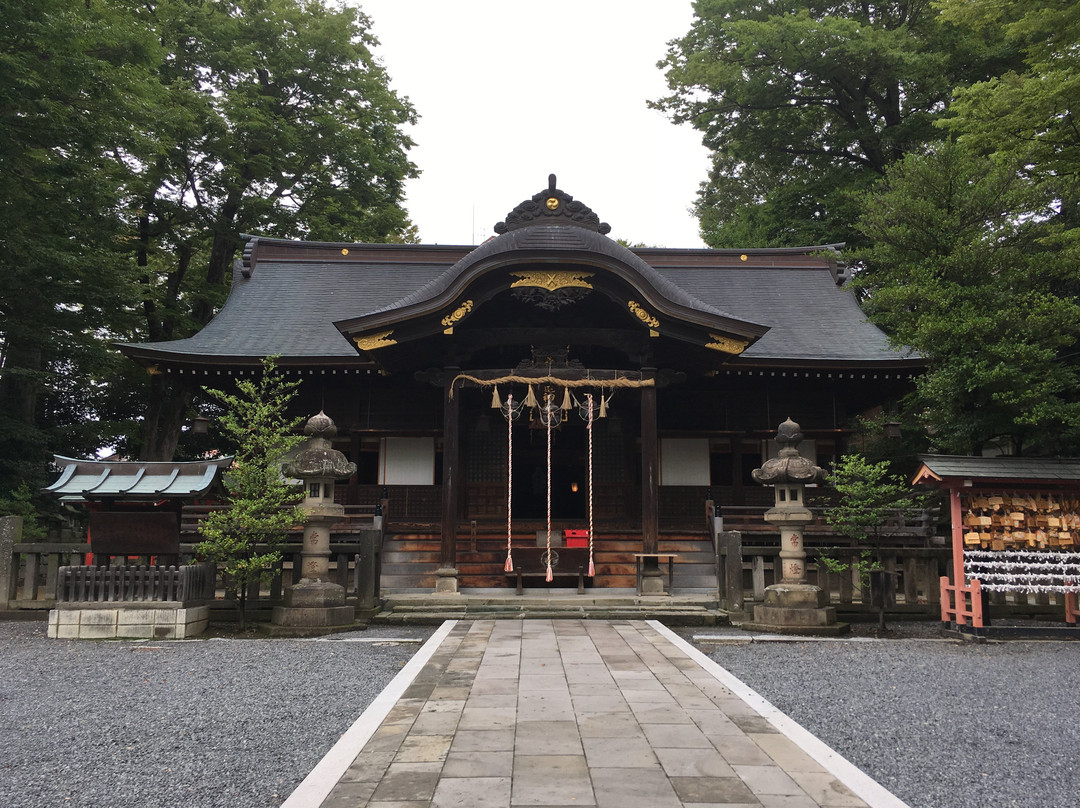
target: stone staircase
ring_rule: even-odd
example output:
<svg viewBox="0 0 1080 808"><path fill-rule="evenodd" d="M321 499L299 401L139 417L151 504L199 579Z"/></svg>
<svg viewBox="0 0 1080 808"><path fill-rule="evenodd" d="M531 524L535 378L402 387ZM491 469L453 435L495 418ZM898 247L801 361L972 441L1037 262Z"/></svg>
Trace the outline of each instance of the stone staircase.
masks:
<svg viewBox="0 0 1080 808"><path fill-rule="evenodd" d="M383 541L381 587L384 595L411 590L434 590L435 572L439 566L441 541L437 534L387 534ZM661 537L658 551L678 554L674 568L674 594L716 595L715 557L710 537L683 535L675 537ZM506 538L489 535L459 536L456 562L462 587L473 589L511 589L511 581L503 571L506 554ZM611 590L632 590L636 587L634 553L641 551L640 535L624 534L599 537L594 547L595 585L590 583L589 591L594 594Z"/></svg>
<svg viewBox="0 0 1080 808"><path fill-rule="evenodd" d="M481 619L588 619L657 620L669 626L717 626L730 624L727 614L716 607L715 601L704 596L682 595L651 597L638 597L632 592L607 591L597 596L550 592L520 596L468 591L458 595L435 595L425 592L393 594L387 597L382 610L370 619L370 625L437 625L448 619L472 620Z"/></svg>
<svg viewBox="0 0 1080 808"><path fill-rule="evenodd" d="M658 551L678 554L674 568L674 586L669 596L637 597L633 554L641 549L640 535L602 536L594 546L595 583L588 583L585 595L577 595L575 588L550 587L540 578L527 579L524 596L514 595L513 578L503 572L506 549L505 539L491 535L460 536L456 561L462 590L460 595L433 595L440 556L440 538L435 534L387 535L382 546L382 597L386 600L382 611L372 618L373 625L436 624L446 619L479 619L483 618L656 619L669 625L692 626L726 625L728 615L717 608L714 552L709 537L688 535L661 538Z"/></svg>

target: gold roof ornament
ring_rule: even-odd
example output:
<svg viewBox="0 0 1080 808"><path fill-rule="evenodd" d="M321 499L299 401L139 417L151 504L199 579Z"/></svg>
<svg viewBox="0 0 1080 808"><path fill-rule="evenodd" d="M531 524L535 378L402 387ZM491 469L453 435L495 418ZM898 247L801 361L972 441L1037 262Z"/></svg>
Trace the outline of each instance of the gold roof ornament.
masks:
<svg viewBox="0 0 1080 808"><path fill-rule="evenodd" d="M453 312L442 319L441 323L444 327L444 333L449 334L453 333L454 326L468 315L472 310L475 303L471 300L466 300L461 303Z"/></svg>
<svg viewBox="0 0 1080 808"><path fill-rule="evenodd" d="M715 350L735 355L741 354L748 346L748 342L721 336L709 333L710 338L714 341L706 343L706 347Z"/></svg>
<svg viewBox="0 0 1080 808"><path fill-rule="evenodd" d="M651 329L658 329L660 324L658 319L646 310L636 301L630 300L628 303L628 308L637 318L641 323L647 326Z"/></svg>
<svg viewBox="0 0 1080 808"><path fill-rule="evenodd" d="M594 287L585 279L593 277L594 273L577 271L535 271L531 272L514 272L510 274L520 279L511 283L511 288L520 287L538 287L550 292L569 287L590 289Z"/></svg>
<svg viewBox="0 0 1080 808"><path fill-rule="evenodd" d="M397 344L397 341L389 338L393 333L392 329L363 337L355 337L354 341L360 350L365 351L370 351Z"/></svg>

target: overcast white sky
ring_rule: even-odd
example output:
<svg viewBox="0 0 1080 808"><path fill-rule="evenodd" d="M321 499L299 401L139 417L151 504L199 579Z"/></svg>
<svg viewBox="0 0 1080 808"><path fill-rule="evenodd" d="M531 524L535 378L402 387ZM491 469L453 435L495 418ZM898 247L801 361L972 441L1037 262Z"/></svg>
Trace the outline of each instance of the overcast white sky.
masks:
<svg viewBox="0 0 1080 808"><path fill-rule="evenodd" d="M666 53L666 42L688 32L692 18L691 0L401 0L348 0L364 9L381 44L376 52L389 73L394 90L410 99L422 118L411 134L417 145L410 155L423 174L407 186L407 207L424 243L469 244L481 243L518 203L547 187L547 174L556 173L559 188L593 209L612 229L610 236L658 247L702 247L696 220L689 211L700 183L707 178L708 158L698 133L687 126L676 126L645 104L665 94L664 76L655 65Z"/></svg>

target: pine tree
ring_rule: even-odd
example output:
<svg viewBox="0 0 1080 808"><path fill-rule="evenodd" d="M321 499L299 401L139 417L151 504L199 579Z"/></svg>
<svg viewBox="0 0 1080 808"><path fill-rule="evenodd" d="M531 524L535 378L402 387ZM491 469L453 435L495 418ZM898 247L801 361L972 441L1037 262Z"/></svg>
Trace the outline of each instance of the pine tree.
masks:
<svg viewBox="0 0 1080 808"><path fill-rule="evenodd" d="M229 508L209 513L199 527L204 540L197 547L197 553L215 563L237 592L241 629L245 629L248 586L267 583L282 558L279 548L291 528L304 522L304 513L297 505L303 497L303 490L287 481L281 474L281 459L305 438L295 430L301 420L287 417L288 406L300 381L288 381L277 371L275 358L264 358L262 375L257 379L238 380L236 393L208 390L226 409L220 419L220 427L236 446L235 460L224 476L229 495Z"/></svg>

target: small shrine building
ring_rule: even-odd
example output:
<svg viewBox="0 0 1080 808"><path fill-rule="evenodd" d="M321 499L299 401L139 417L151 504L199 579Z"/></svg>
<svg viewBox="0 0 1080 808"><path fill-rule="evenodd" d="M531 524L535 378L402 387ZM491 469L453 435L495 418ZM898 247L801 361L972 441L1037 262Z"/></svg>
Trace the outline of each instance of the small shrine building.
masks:
<svg viewBox="0 0 1080 808"><path fill-rule="evenodd" d="M771 492L756 485L749 476L770 454L777 424L789 417L803 425L802 453L824 466L842 452L855 417L887 405L908 391L922 360L894 350L844 286L847 277L837 244L797 248L713 249L624 248L591 209L556 187L554 175L548 186L510 211L493 238L478 246L324 243L248 237L226 305L206 327L186 340L122 345L123 352L153 373L171 374L200 386L225 387L229 378L259 373L262 358L276 354L281 369L302 376L297 415L326 411L340 429L335 444L357 467L356 475L336 488L342 505L390 502L384 526L391 536L429 553L427 576L414 580L384 564L384 586L430 586L434 566L464 587L511 586L502 568L508 544L535 545L537 531L592 531L597 561L593 587L627 587L633 579L633 553L656 554L670 539L703 539L706 499L731 508L771 503Z"/></svg>

